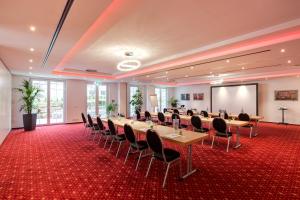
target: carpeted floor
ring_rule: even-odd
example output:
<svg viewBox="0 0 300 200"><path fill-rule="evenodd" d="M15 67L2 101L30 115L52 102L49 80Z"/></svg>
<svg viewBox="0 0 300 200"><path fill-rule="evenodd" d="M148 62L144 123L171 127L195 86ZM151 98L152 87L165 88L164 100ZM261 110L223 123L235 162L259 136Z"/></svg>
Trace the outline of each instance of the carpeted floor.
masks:
<svg viewBox="0 0 300 200"><path fill-rule="evenodd" d="M128 146L124 145L118 159L115 155L117 145L113 145L113 151L109 152L101 146L97 145L83 136L83 124L49 126L39 127L35 131L26 133L21 130L15 130L11 132L0 148L0 199L130 199L211 199L300 199L300 126L294 126L290 125L286 127L281 125L262 123L259 136L249 140L247 130L243 131L241 139L242 145L240 149L230 149L230 153L226 153L226 141L221 141L214 149L210 149L210 141L206 141L204 145L196 144L193 148L193 165L200 170L187 179L182 181L178 180L178 167L171 168L165 189L161 188L165 169L160 161L155 162L148 178L144 178L149 161L149 157L142 159L138 171L134 170L137 155L130 156L127 164L123 164ZM185 168L185 161L186 149L175 145L171 145L183 154L182 164Z"/></svg>

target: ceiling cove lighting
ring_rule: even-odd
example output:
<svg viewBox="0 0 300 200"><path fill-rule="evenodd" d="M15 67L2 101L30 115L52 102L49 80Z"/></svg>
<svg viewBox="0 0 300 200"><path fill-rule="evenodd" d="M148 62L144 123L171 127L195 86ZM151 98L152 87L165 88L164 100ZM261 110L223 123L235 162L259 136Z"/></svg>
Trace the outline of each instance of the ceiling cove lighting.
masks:
<svg viewBox="0 0 300 200"><path fill-rule="evenodd" d="M210 82L211 86L212 85L222 84L223 83L223 79L219 79L221 80L218 80Z"/></svg>
<svg viewBox="0 0 300 200"><path fill-rule="evenodd" d="M117 69L121 71L131 71L137 69L141 66L141 62L138 60L126 60L119 62L117 66Z"/></svg>

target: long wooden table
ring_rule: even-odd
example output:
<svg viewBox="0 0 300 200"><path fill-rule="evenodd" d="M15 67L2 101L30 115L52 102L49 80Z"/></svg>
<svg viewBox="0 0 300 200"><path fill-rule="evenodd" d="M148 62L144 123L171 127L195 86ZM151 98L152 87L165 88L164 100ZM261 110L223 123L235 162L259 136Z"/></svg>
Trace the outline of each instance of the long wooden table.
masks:
<svg viewBox="0 0 300 200"><path fill-rule="evenodd" d="M236 129L236 144L234 148L238 148L241 146L240 139L240 127L244 126L250 123L246 121L232 120L225 120L226 124L230 127L235 127ZM207 123L209 124L209 130L212 123L213 119L214 118L206 118L200 115L196 115L199 116L201 118L202 122ZM187 122L189 124L191 120L191 116L187 115L178 115L180 116L180 120ZM167 119L171 119L172 115L171 113L164 113L164 115ZM157 116L157 113L150 113L152 117L153 116Z"/></svg>
<svg viewBox="0 0 300 200"><path fill-rule="evenodd" d="M185 178L196 172L197 169L194 169L192 165L192 145L198 142L203 140L204 138L208 137L208 134L204 133L200 133L182 129L177 131L179 133L175 133L175 131L173 128L165 126L154 124L150 124L146 122L136 121L129 119L119 117L115 118L110 118L117 127L124 127L125 123L131 125L136 134L145 134L150 127L153 126L153 129L158 133L161 138L168 141L182 146L187 147L187 171L185 175L181 178ZM101 119L105 122L109 121L106 117L105 119ZM179 132L180 130L181 132L180 134Z"/></svg>

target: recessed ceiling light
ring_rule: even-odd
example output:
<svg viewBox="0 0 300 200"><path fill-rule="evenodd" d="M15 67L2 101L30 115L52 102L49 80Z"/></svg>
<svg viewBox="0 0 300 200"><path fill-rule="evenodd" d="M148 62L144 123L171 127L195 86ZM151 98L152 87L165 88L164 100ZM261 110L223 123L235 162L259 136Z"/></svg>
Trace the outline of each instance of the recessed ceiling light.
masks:
<svg viewBox="0 0 300 200"><path fill-rule="evenodd" d="M212 74L212 72L208 72L211 74Z"/></svg>
<svg viewBox="0 0 300 200"><path fill-rule="evenodd" d="M225 61L228 63L231 61L228 59Z"/></svg>
<svg viewBox="0 0 300 200"><path fill-rule="evenodd" d="M185 75L186 78L190 76L186 75Z"/></svg>
<svg viewBox="0 0 300 200"><path fill-rule="evenodd" d="M28 49L32 52L36 50L33 48Z"/></svg>
<svg viewBox="0 0 300 200"><path fill-rule="evenodd" d="M149 78L151 76L148 75L145 77Z"/></svg>
<svg viewBox="0 0 300 200"><path fill-rule="evenodd" d="M286 62L290 64L290 63L293 61L289 60Z"/></svg>
<svg viewBox="0 0 300 200"><path fill-rule="evenodd" d="M33 59L31 59L27 60L31 63L33 62Z"/></svg>
<svg viewBox="0 0 300 200"><path fill-rule="evenodd" d="M28 68L31 70L34 68L31 66Z"/></svg>
<svg viewBox="0 0 300 200"><path fill-rule="evenodd" d="M35 26L31 26L29 27L30 31L34 32L35 30L36 32L36 27Z"/></svg>
<svg viewBox="0 0 300 200"><path fill-rule="evenodd" d="M242 70L246 69L244 68L246 67L242 67Z"/></svg>
<svg viewBox="0 0 300 200"><path fill-rule="evenodd" d="M283 53L285 52L285 49L281 49L280 52Z"/></svg>
<svg viewBox="0 0 300 200"><path fill-rule="evenodd" d="M192 66L189 68L192 70L195 68Z"/></svg>
<svg viewBox="0 0 300 200"><path fill-rule="evenodd" d="M168 71L164 72L167 74L168 74Z"/></svg>

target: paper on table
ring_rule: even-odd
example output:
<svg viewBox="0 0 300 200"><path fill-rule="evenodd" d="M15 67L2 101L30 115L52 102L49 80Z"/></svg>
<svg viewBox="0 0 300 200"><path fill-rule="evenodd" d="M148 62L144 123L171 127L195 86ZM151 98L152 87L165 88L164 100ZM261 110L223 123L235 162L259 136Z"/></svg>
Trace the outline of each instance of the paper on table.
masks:
<svg viewBox="0 0 300 200"><path fill-rule="evenodd" d="M174 133L166 135L165 136L165 137L172 138L180 137L181 135Z"/></svg>

